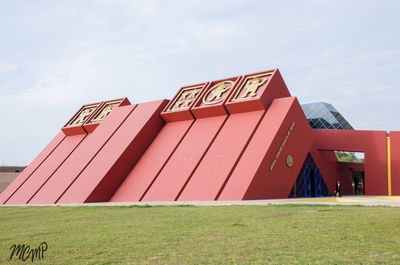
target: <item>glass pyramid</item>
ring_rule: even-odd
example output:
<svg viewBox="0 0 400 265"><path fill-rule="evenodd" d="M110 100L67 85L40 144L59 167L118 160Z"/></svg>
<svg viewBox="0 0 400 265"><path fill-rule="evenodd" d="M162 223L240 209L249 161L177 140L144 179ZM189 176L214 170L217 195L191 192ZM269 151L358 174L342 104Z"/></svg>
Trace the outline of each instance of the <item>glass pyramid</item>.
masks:
<svg viewBox="0 0 400 265"><path fill-rule="evenodd" d="M330 104L322 102L318 102L314 103L304 104L301 106L308 120L311 127L315 129L333 129L350 130L354 129L334 107Z"/></svg>

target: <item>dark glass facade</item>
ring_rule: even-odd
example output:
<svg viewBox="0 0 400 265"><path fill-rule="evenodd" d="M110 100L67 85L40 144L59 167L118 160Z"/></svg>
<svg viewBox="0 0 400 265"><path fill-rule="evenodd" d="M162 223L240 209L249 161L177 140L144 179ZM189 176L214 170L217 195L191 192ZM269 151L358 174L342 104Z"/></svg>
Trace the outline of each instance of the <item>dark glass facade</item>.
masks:
<svg viewBox="0 0 400 265"><path fill-rule="evenodd" d="M324 181L319 169L315 163L310 153L309 152L299 174L295 184L292 189L289 196L290 198L303 197L313 197L330 196L330 193Z"/></svg>
<svg viewBox="0 0 400 265"><path fill-rule="evenodd" d="M303 104L301 106L312 128L317 129L332 129L351 130L355 130L338 111L330 104L322 102L317 102L315 103Z"/></svg>

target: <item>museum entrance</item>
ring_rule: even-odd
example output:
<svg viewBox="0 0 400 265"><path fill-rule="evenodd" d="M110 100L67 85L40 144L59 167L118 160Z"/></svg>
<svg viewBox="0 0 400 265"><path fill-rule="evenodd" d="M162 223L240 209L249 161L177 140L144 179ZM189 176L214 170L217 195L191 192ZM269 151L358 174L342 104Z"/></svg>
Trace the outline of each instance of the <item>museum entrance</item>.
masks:
<svg viewBox="0 0 400 265"><path fill-rule="evenodd" d="M335 196L336 194L335 185L340 189L340 195L365 195L364 153L360 152L342 151L324 150L319 152L325 161L336 162L335 166L328 167L328 177L332 186L332 194L328 189L324 179L319 169L310 153L308 154L289 195L290 198L314 197L331 196Z"/></svg>
<svg viewBox="0 0 400 265"><path fill-rule="evenodd" d="M353 194L356 195L364 195L365 193L365 184L364 186L365 180L364 175L365 175L364 171L353 171L352 174L352 180Z"/></svg>
<svg viewBox="0 0 400 265"><path fill-rule="evenodd" d="M338 171L338 181L340 181L340 187L342 195L365 195L365 183L364 160L364 152L337 151L335 152L339 165L340 171Z"/></svg>

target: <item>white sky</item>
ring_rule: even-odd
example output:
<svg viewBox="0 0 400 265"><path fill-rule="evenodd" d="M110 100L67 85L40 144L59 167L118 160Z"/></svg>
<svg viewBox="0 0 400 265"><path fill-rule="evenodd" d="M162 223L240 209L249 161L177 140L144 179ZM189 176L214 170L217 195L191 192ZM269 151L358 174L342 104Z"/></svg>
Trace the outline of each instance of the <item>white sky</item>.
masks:
<svg viewBox="0 0 400 265"><path fill-rule="evenodd" d="M81 105L126 96L134 103L171 98L181 86L279 67L290 92L303 103L322 101L330 103L357 129L382 130L400 130L400 1L321 1L226 1L154 1L150 0L134 1L117 0L79 1L43 1L39 0L23 1L0 1L0 105L0 165L26 165L40 152Z"/></svg>

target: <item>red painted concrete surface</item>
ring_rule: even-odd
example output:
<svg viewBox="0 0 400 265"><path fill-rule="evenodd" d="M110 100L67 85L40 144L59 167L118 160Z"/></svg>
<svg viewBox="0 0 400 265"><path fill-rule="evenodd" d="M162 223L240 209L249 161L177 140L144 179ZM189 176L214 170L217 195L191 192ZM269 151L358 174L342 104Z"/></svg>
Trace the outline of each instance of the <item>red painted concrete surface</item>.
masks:
<svg viewBox="0 0 400 265"><path fill-rule="evenodd" d="M130 170L135 164L162 127L164 123L159 114L166 104L167 100L138 104L136 107L93 159L57 202L62 203L75 203L108 201L117 188L120 186Z"/></svg>
<svg viewBox="0 0 400 265"><path fill-rule="evenodd" d="M137 201L142 200L145 195L161 173L171 158L194 123L194 117L191 110L198 100L202 98L205 89L209 87L209 83L207 82L180 88L174 98L169 102L160 115L166 122L166 124L148 148L136 165L131 171L109 201ZM184 93L190 91L197 91L194 97L190 97L190 103L179 105L180 99L185 98Z"/></svg>
<svg viewBox="0 0 400 265"><path fill-rule="evenodd" d="M392 131L390 132L391 150L391 183L392 195L400 195L400 132L398 131L396 132Z"/></svg>
<svg viewBox="0 0 400 265"><path fill-rule="evenodd" d="M0 203L3 204L19 189L40 166L51 154L64 139L66 134L59 132L45 148L41 152L17 177L0 195Z"/></svg>
<svg viewBox="0 0 400 265"><path fill-rule="evenodd" d="M172 155L195 120L182 120L184 121L170 122L165 125L137 163L117 190L109 201L115 202L138 201L142 198L148 188L168 161L170 156Z"/></svg>
<svg viewBox="0 0 400 265"><path fill-rule="evenodd" d="M313 133L315 137L315 143L318 149L329 150L364 152L364 157L365 161L364 165L365 171L365 189L366 195L388 195L387 176L387 156L386 131L368 131L346 130L313 129Z"/></svg>
<svg viewBox="0 0 400 265"><path fill-rule="evenodd" d="M182 193L178 199L182 201L209 200L215 200L218 193L245 148L247 143L250 139L265 111L253 111L230 115L223 127L191 178Z"/></svg>
<svg viewBox="0 0 400 265"><path fill-rule="evenodd" d="M135 108L137 105L130 105L128 106L120 107L114 110L96 129L93 133L89 134L85 140L71 155L40 190L36 194L28 203L32 204L55 203L89 164L96 155Z"/></svg>
<svg viewBox="0 0 400 265"><path fill-rule="evenodd" d="M332 195L334 194L336 187L336 183L339 179L339 173L337 165L337 158L335 159L330 155L327 157L326 155L327 151L321 150L319 150L314 142L309 151L314 160L314 161L318 167L328 189Z"/></svg>
<svg viewBox="0 0 400 265"><path fill-rule="evenodd" d="M261 72L182 87L170 102L164 100L133 105L125 98L102 120L96 120L95 125L90 122L110 101L84 105L71 119L51 142L0 196L0 204L24 204L117 201L228 200L244 200L288 197L306 157L310 151L329 189L333 195L336 182L341 181L343 194L353 194L350 166L354 170L365 170L365 195L388 195L386 132L379 131L331 130L311 129L296 97L291 97L278 69ZM391 183L393 195L400 195L400 132L391 132ZM365 166L339 162L334 154L334 150L365 152ZM85 107L94 105L97 109L86 118L82 125L68 126Z"/></svg>
<svg viewBox="0 0 400 265"><path fill-rule="evenodd" d="M341 194L344 195L356 195L355 192L353 185L353 178L352 172L363 172L364 170L364 165L365 164L361 163L338 162L337 161L337 166L339 169L337 173L339 175Z"/></svg>
<svg viewBox="0 0 400 265"><path fill-rule="evenodd" d="M226 120L227 116L220 116L197 119L165 166L143 198L142 201L171 201L175 200L199 163L200 163L203 156L211 144Z"/></svg>
<svg viewBox="0 0 400 265"><path fill-rule="evenodd" d="M77 147L85 138L87 134L80 134L78 135L67 136L57 147L52 153L41 165L30 177L18 190L7 202L7 204L26 204L46 182L51 178L53 174L71 154Z"/></svg>
<svg viewBox="0 0 400 265"><path fill-rule="evenodd" d="M294 182L312 143L312 132L298 102L295 97L275 99L265 115L249 144L217 200L233 200L256 199L279 198L287 198L289 194ZM293 123L294 126L272 170L269 169ZM286 166L286 160L288 155L292 155L294 163L292 167Z"/></svg>

